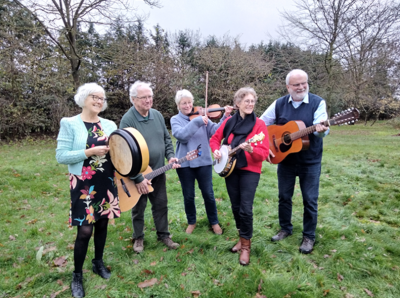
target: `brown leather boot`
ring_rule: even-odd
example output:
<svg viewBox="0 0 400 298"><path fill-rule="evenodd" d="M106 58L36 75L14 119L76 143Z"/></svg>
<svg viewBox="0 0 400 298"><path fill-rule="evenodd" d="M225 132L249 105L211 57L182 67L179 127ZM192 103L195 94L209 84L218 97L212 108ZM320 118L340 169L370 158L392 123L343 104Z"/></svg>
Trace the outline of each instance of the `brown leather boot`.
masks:
<svg viewBox="0 0 400 298"><path fill-rule="evenodd" d="M232 247L230 251L233 253L236 253L240 251L241 249L241 239L239 239L239 241L235 244L236 245Z"/></svg>
<svg viewBox="0 0 400 298"><path fill-rule="evenodd" d="M232 247L230 251L233 253L235 253L240 252L241 248L240 232L240 229L238 229L239 239L238 243L237 243Z"/></svg>
<svg viewBox="0 0 400 298"><path fill-rule="evenodd" d="M245 266L249 264L250 260L251 241L251 239L246 239L241 237L240 239L241 243L241 251L239 261L241 265Z"/></svg>

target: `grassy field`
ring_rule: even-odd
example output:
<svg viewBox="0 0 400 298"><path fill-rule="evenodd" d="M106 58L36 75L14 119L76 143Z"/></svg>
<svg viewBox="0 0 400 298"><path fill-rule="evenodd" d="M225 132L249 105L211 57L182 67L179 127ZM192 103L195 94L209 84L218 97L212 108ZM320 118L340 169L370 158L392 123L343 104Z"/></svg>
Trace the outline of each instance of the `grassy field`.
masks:
<svg viewBox="0 0 400 298"><path fill-rule="evenodd" d="M186 222L180 185L175 170L167 173L170 229L173 239L182 245L175 251L167 251L157 239L149 207L146 211L145 252L139 255L132 251L130 212L124 213L110 225L104 260L112 269L112 278L107 281L92 273L90 261L93 257L93 239L84 266L84 284L87 297L216 297L385 297L400 297L400 137L392 136L399 132L384 123L378 123L371 127L360 124L354 126L332 127L330 136L325 139L320 192L317 240L314 253L302 256L297 250L301 240L302 220L302 201L300 189L296 187L294 198L294 235L276 244L269 240L279 229L277 207L277 189L276 166L265 163L254 203L254 232L250 265L244 268L238 264L238 255L228 251L238 239L223 178L214 175L213 180L220 222L224 230L223 236L214 235L210 230L199 190L197 203L198 224L192 235L185 234ZM76 229L68 229L69 185L66 166L57 164L55 157L55 140L26 140L0 146L0 297L70 297L69 285L73 268L73 246ZM141 287L146 280L156 284L146 287Z"/></svg>

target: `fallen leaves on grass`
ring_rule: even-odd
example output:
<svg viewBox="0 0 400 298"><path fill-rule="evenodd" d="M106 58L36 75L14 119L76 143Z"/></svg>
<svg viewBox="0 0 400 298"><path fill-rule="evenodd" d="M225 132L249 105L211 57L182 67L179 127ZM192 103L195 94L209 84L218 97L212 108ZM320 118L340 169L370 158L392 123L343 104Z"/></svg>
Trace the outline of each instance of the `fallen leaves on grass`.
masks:
<svg viewBox="0 0 400 298"><path fill-rule="evenodd" d="M257 292L255 297L258 298L267 298L267 297L261 294L260 293L262 289L262 285L263 281L261 278L258 286L258 292Z"/></svg>
<svg viewBox="0 0 400 298"><path fill-rule="evenodd" d="M53 261L54 266L59 267L65 267L67 264L66 257L62 256L60 257L59 257L54 260Z"/></svg>
<svg viewBox="0 0 400 298"><path fill-rule="evenodd" d="M9 238L10 241L14 241L17 239L12 235L10 235Z"/></svg>
<svg viewBox="0 0 400 298"><path fill-rule="evenodd" d="M339 273L337 273L337 277L338 281L341 281L339 282L343 281L344 277Z"/></svg>
<svg viewBox="0 0 400 298"><path fill-rule="evenodd" d="M142 272L143 273L146 275L149 275L155 273L152 271L147 269L143 269Z"/></svg>
<svg viewBox="0 0 400 298"><path fill-rule="evenodd" d="M364 291L371 297L374 297L373 293L367 289L365 287Z"/></svg>
<svg viewBox="0 0 400 298"><path fill-rule="evenodd" d="M54 293L50 295L50 298L54 298L56 297L61 293L65 291L71 287L68 286L64 286L61 290Z"/></svg>
<svg viewBox="0 0 400 298"><path fill-rule="evenodd" d="M43 255L49 252L57 250L57 247L53 246L51 247L49 247L43 250Z"/></svg>
<svg viewBox="0 0 400 298"><path fill-rule="evenodd" d="M154 266L158 263L155 261L149 264L152 266Z"/></svg>
<svg viewBox="0 0 400 298"><path fill-rule="evenodd" d="M191 291L192 296L195 297L199 297L201 295L200 291L196 290L197 291Z"/></svg>
<svg viewBox="0 0 400 298"><path fill-rule="evenodd" d="M138 285L139 288L144 288L152 286L157 283L158 279L157 278L153 278L149 280L145 280L144 282L140 282Z"/></svg>
<svg viewBox="0 0 400 298"><path fill-rule="evenodd" d="M98 289L104 290L107 286L108 285L106 285L98 285L93 288Z"/></svg>

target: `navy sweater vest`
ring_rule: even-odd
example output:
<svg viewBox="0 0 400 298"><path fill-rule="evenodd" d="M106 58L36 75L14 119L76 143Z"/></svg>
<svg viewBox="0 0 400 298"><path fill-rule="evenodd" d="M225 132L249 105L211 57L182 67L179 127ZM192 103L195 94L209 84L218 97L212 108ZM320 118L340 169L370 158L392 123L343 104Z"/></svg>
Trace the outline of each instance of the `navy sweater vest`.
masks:
<svg viewBox="0 0 400 298"><path fill-rule="evenodd" d="M303 102L297 109L294 108L291 102L288 102L290 95L279 98L276 102L275 112L276 114L276 125L283 125L290 121L297 120L303 121L306 127L313 126L314 114L318 108L322 98L309 92L309 104ZM310 141L310 145L308 150L301 151L297 153L290 153L280 164L292 165L297 164L313 164L320 163L322 158L323 145L322 138L318 137L313 134L308 135Z"/></svg>

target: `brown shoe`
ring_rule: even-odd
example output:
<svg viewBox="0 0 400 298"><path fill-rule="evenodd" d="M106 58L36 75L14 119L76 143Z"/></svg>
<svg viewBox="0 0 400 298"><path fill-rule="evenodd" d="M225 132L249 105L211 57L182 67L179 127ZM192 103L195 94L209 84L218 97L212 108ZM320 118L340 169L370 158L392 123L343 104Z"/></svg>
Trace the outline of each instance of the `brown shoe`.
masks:
<svg viewBox="0 0 400 298"><path fill-rule="evenodd" d="M273 236L270 240L274 242L282 240L291 235L290 233L289 235L289 232L282 230L280 230L277 235Z"/></svg>
<svg viewBox="0 0 400 298"><path fill-rule="evenodd" d="M251 239L246 239L241 237L240 239L241 243L241 249L239 261L241 265L245 266L249 264L250 260L251 241Z"/></svg>
<svg viewBox="0 0 400 298"><path fill-rule="evenodd" d="M236 245L232 247L230 251L234 253L236 253L240 251L241 249L241 241L239 238L239 240L236 244Z"/></svg>
<svg viewBox="0 0 400 298"><path fill-rule="evenodd" d="M220 224L214 224L216 225L212 225L213 232L217 235L222 235L223 232L220 226L218 225Z"/></svg>
<svg viewBox="0 0 400 298"><path fill-rule="evenodd" d="M189 224L186 230L186 231L187 234L191 234L195 228L196 226L196 224Z"/></svg>
<svg viewBox="0 0 400 298"><path fill-rule="evenodd" d="M133 247L133 250L137 253L141 253L144 249L144 239L142 238L140 239L135 239Z"/></svg>
<svg viewBox="0 0 400 298"><path fill-rule="evenodd" d="M315 240L312 240L306 237L303 237L302 243L300 247L299 248L300 253L307 254L311 253L313 249L314 243L315 245Z"/></svg>
<svg viewBox="0 0 400 298"><path fill-rule="evenodd" d="M168 238L161 239L161 243L162 242L170 249L176 249L180 246L179 245L178 243L174 243L171 238L167 237Z"/></svg>

